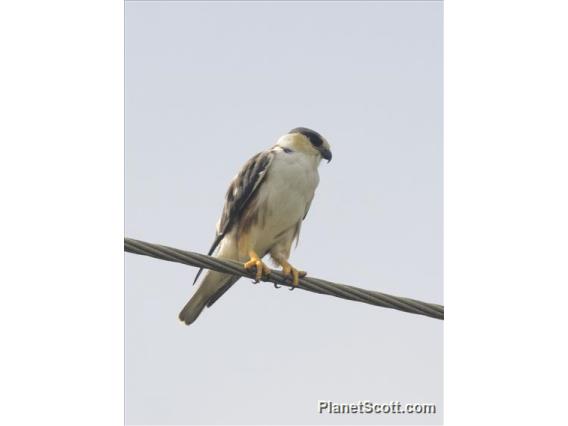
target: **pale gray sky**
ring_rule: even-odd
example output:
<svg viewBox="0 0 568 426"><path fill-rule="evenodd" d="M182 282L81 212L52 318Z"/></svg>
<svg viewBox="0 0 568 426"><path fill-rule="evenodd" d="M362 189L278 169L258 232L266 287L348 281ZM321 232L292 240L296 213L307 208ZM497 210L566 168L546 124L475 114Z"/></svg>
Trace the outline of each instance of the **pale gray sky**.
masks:
<svg viewBox="0 0 568 426"><path fill-rule="evenodd" d="M126 2L125 22L126 236L201 252L208 250L229 181L246 160L295 126L308 126L322 133L332 145L333 161L320 167L321 182L291 262L317 277L442 304L442 2L310 2L267 3L150 2ZM127 424L436 424L442 421L443 321L300 291L291 292L242 280L190 327L182 326L176 316L191 294L194 268L126 253L125 386ZM318 415L317 400L436 403L439 415Z"/></svg>

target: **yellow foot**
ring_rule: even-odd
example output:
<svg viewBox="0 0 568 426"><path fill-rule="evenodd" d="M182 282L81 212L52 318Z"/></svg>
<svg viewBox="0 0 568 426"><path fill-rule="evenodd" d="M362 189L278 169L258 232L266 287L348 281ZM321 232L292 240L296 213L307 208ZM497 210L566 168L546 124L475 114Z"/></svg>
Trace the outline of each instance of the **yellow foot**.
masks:
<svg viewBox="0 0 568 426"><path fill-rule="evenodd" d="M243 265L245 269L250 270L255 269L256 271L255 282L259 282L263 277L267 277L270 275L271 271L262 261L254 251L249 251L250 260Z"/></svg>
<svg viewBox="0 0 568 426"><path fill-rule="evenodd" d="M292 282L294 286L298 286L299 284L299 278L307 275L306 271L301 271L293 267L291 264L284 260L285 261L278 262L281 264L282 268L282 272L284 275L292 278Z"/></svg>

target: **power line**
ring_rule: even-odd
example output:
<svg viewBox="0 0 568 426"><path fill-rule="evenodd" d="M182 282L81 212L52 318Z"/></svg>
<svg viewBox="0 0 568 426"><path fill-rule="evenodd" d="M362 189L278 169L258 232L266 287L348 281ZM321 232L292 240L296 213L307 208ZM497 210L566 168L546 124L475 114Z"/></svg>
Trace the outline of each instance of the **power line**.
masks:
<svg viewBox="0 0 568 426"><path fill-rule="evenodd" d="M444 320L444 306L420 301L413 299L390 295L343 284L336 283L312 277L302 277L297 288L315 293L328 295L378 306L426 316ZM170 247L137 240L129 238L124 238L124 250L131 253L148 256L163 260L180 263L196 267L204 268L249 278L254 278L254 274L244 269L242 264L234 261L214 257ZM294 287L288 278L278 271L272 271L269 277L262 280L289 287Z"/></svg>

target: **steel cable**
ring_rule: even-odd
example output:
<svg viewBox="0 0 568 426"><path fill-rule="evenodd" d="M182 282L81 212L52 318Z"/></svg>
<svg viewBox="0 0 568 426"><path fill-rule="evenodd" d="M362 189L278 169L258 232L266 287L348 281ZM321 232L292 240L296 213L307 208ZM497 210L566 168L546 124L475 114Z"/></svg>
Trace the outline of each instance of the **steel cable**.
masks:
<svg viewBox="0 0 568 426"><path fill-rule="evenodd" d="M329 295L345 299L421 315L444 320L444 307L438 304L428 303L413 299L396 296L310 277L302 277L297 288L315 293ZM180 263L196 267L204 268L249 278L254 278L254 274L244 269L242 264L231 260L214 257L161 245L149 243L129 238L124 238L124 250L131 253L153 257L158 259ZM288 278L278 271L272 271L269 277L262 280L289 287L294 287Z"/></svg>

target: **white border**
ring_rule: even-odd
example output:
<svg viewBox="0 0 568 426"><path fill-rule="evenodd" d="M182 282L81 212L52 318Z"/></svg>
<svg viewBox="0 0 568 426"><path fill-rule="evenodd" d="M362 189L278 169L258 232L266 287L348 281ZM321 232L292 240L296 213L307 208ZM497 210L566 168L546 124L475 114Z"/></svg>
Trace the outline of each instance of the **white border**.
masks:
<svg viewBox="0 0 568 426"><path fill-rule="evenodd" d="M2 187L0 320L2 324L0 424L116 425L123 424L122 153L123 3L116 1L46 1L6 2L0 15L1 75L0 175ZM566 346L567 230L567 120L567 5L563 2L464 1L446 1L445 177L446 193L446 423L450 425L485 424L560 424L565 423Z"/></svg>
<svg viewBox="0 0 568 426"><path fill-rule="evenodd" d="M2 208L0 225L1 275L0 318L2 329L0 387L0 424L83 425L119 425L123 423L123 27L123 4L119 1L47 1L3 2L0 18L0 101L1 141L0 166Z"/></svg>
<svg viewBox="0 0 568 426"><path fill-rule="evenodd" d="M566 424L559 420L566 417L566 318L568 246L568 104L567 5L559 1L450 1L445 6L445 292L446 296L445 347L445 419L449 425L512 424Z"/></svg>

